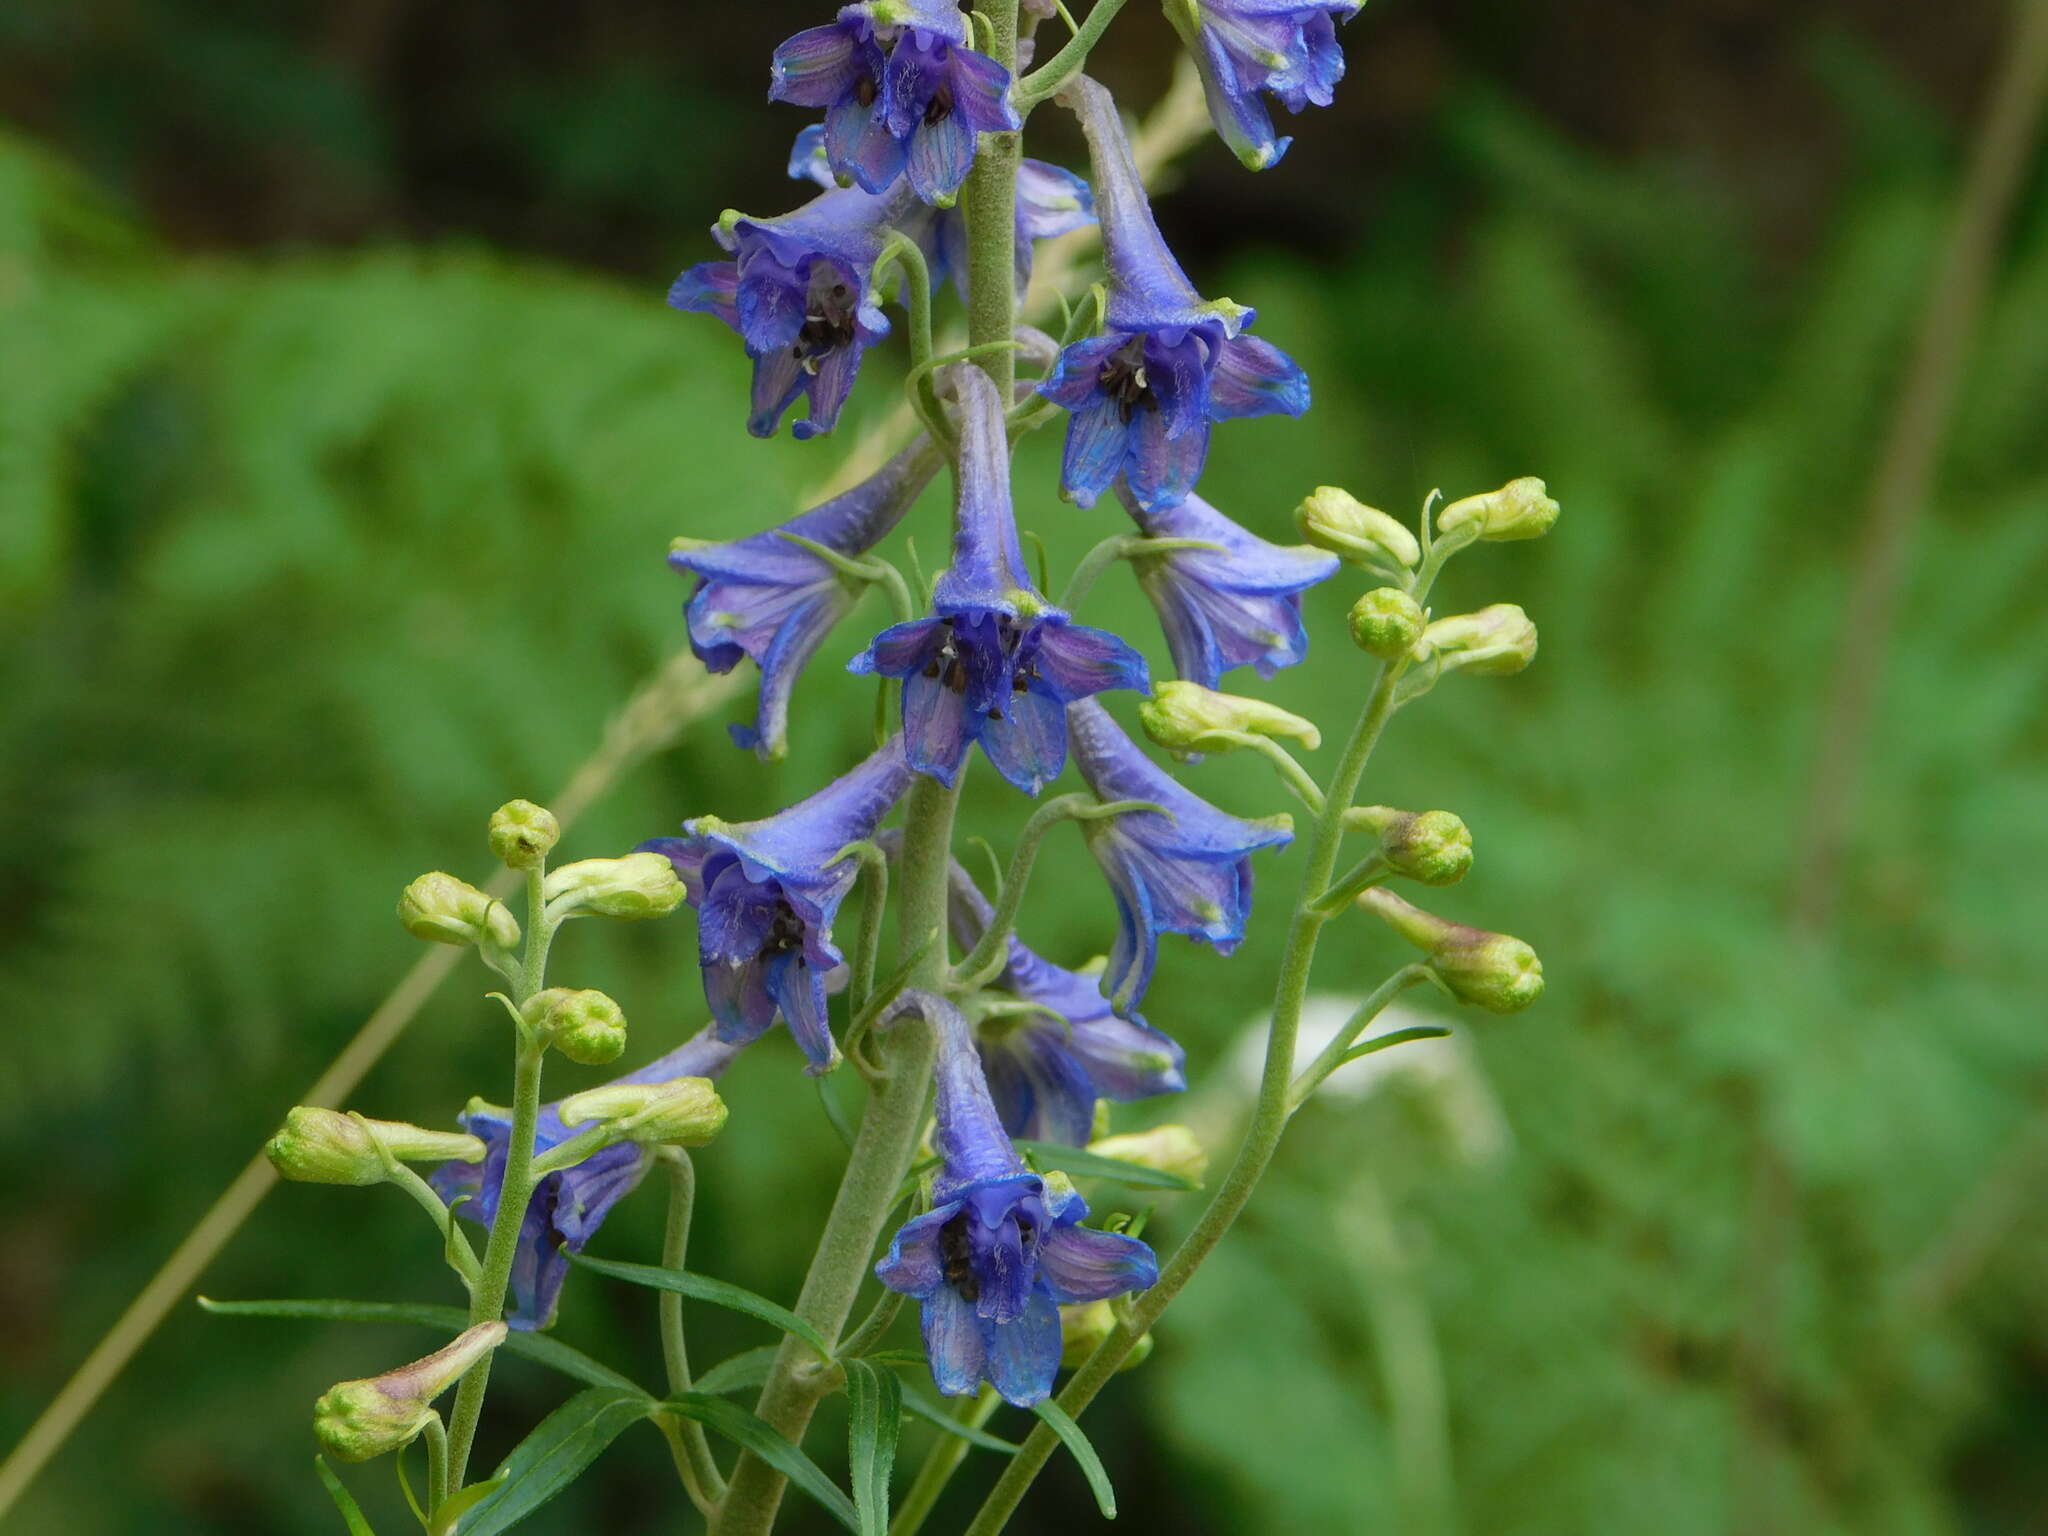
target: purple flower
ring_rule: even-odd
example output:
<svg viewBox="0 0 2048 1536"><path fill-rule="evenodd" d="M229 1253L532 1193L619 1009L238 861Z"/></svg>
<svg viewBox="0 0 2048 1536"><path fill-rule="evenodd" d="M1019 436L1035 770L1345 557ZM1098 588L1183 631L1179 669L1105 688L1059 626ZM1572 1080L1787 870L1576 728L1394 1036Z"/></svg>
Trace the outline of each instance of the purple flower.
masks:
<svg viewBox="0 0 2048 1536"><path fill-rule="evenodd" d="M850 557L864 554L892 530L944 462L942 453L922 435L861 484L774 528L733 541L672 551L669 563L699 578L685 608L692 651L713 673L729 672L744 656L753 658L762 673L755 723L728 727L737 745L754 748L765 761L782 757L786 749L788 707L794 682L831 629L857 603L862 585L838 571L825 558L783 536L796 534Z"/></svg>
<svg viewBox="0 0 2048 1536"><path fill-rule="evenodd" d="M517 1242L511 1279L512 1308L507 1320L514 1329L533 1330L549 1326L569 1264L561 1248L580 1253L615 1204L638 1185L653 1162L648 1149L629 1142L608 1147L580 1163L540 1179L530 1198ZM502 1110L478 1107L461 1116L462 1127L485 1141L488 1150L481 1164L444 1163L429 1177L432 1185L445 1201L465 1198L455 1214L488 1227L495 1219L510 1143L511 1117ZM708 1027L670 1053L614 1081L627 1084L665 1082L682 1077L717 1078L740 1049L722 1041ZM535 1152L546 1151L576 1134L563 1124L555 1105L543 1106L536 1128Z"/></svg>
<svg viewBox="0 0 2048 1536"><path fill-rule="evenodd" d="M787 1022L815 1075L831 1069L839 1057L826 1014L827 978L845 959L831 939L832 918L857 877L857 860L831 862L846 845L869 837L909 784L910 772L899 738L893 738L863 763L808 798L770 818L735 825L707 815L685 823L686 837L655 839L640 846L670 857L699 916L700 969L719 1039L744 1046L763 1034L779 1017Z"/></svg>
<svg viewBox="0 0 2048 1536"><path fill-rule="evenodd" d="M989 1090L1006 1133L1027 1139L1085 1145L1092 1132L1096 1099L1107 1098L1123 1102L1186 1089L1181 1045L1136 1016L1117 1017L1102 995L1096 976L1052 964L1012 937L1006 966L991 985L1055 1014L986 1020L976 1031L976 1041ZM954 939L968 950L981 938L994 914L990 903L957 862L952 870L950 915Z"/></svg>
<svg viewBox="0 0 2048 1536"><path fill-rule="evenodd" d="M1256 315L1231 301L1203 301L1168 250L1154 221L1112 98L1100 84L1078 76L1065 90L1090 140L1098 215L1103 229L1108 294L1104 332L1066 347L1040 391L1071 412L1062 465L1062 489L1086 507L1121 474L1127 474L1138 504L1148 511L1175 505L1191 491L1204 465L1211 422L1278 412L1299 416L1309 407L1308 379L1294 360L1262 340L1243 334Z"/></svg>
<svg viewBox="0 0 2048 1536"><path fill-rule="evenodd" d="M1310 105L1330 106L1335 84L1343 76L1346 61L1335 36L1335 24L1352 18L1362 0L1194 0L1185 9L1167 8L1195 60L1216 131L1246 166L1256 171L1278 163L1292 139L1276 137L1270 113L1259 92L1270 93L1296 114Z"/></svg>
<svg viewBox="0 0 2048 1536"><path fill-rule="evenodd" d="M951 785L976 740L1006 779L1032 795L1063 769L1066 755L1065 705L1106 689L1148 687L1145 663L1135 650L1110 633L1073 623L1037 591L1026 574L1011 509L1005 424L994 387L980 369L963 365L952 372L959 398L961 434L953 563L935 584L933 615L887 628L849 665L852 671L902 679L905 749L911 766Z"/></svg>
<svg viewBox="0 0 2048 1536"><path fill-rule="evenodd" d="M1304 659L1308 643L1301 614L1301 592L1334 574L1341 564L1334 555L1306 546L1280 547L1257 537L1193 494L1177 506L1146 512L1122 482L1117 489L1141 531L1149 537L1196 539L1222 546L1219 550L1182 549L1139 556L1133 561L1136 577L1158 612L1179 677L1216 689L1224 673L1250 664L1265 678Z"/></svg>
<svg viewBox="0 0 2048 1536"><path fill-rule="evenodd" d="M1292 841L1291 821L1287 816L1250 820L1229 815L1192 794L1154 764L1093 700L1077 703L1069 712L1076 761L1084 778L1100 800L1138 799L1162 805L1168 814L1137 812L1082 824L1091 851L1108 881L1118 910L1119 931L1103 981L1103 991L1121 1011L1143 999L1156 961L1158 935L1177 932L1230 953L1243 936L1252 894L1251 852Z"/></svg>
<svg viewBox="0 0 2048 1536"><path fill-rule="evenodd" d="M752 219L729 211L713 229L713 236L735 259L702 263L684 272L671 287L668 304L684 311L714 314L740 334L754 366L749 432L770 437L799 395L808 398L810 413L793 429L800 440L831 431L852 387L864 351L890 330L872 283L874 265L894 225L908 222L916 230L918 205L906 190L877 196L855 189L832 189L777 219Z"/></svg>
<svg viewBox="0 0 2048 1536"><path fill-rule="evenodd" d="M936 1386L948 1396L971 1393L986 1379L1007 1402L1028 1407L1048 1396L1062 1353L1058 1304L1093 1301L1148 1287L1157 1280L1157 1261L1147 1245L1128 1236L1080 1227L1088 1207L1063 1179L1052 1184L1027 1169L1010 1145L984 1081L969 1027L957 1008L934 995L907 993L905 1001L921 1011L938 1036L935 1145L942 1161L932 1188L932 1209L904 1224L875 1270L884 1285L922 1302L922 1334Z"/></svg>
<svg viewBox="0 0 2048 1536"><path fill-rule="evenodd" d="M969 48L966 16L948 0L878 0L842 8L835 22L798 33L775 50L769 97L826 110L823 144L832 171L872 193L884 192L904 174L920 200L949 205L973 163L979 133L1019 129L1022 120L1008 100L1010 73L990 57Z"/></svg>

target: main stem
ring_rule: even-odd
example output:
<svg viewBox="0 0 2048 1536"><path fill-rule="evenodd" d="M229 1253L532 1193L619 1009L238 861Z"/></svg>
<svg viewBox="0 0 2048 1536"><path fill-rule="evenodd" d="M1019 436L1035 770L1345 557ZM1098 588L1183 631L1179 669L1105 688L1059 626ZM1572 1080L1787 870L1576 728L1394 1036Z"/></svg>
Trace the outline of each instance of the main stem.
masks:
<svg viewBox="0 0 2048 1536"><path fill-rule="evenodd" d="M910 1163L925 1112L935 1048L930 1031L920 1019L905 1018L883 1033L879 1054L885 1078L869 1100L841 1184L795 1309L829 1339L837 1340L845 1326ZM1010 341L1014 328L1015 190L1020 134L984 135L962 198L969 238L969 345ZM900 946L906 956L925 945L908 985L928 990L943 986L950 962L945 938L950 860L957 790L920 775L908 795L900 878ZM791 1441L799 1443L819 1400L835 1383L836 1374L820 1368L806 1345L785 1337L756 1408L758 1415ZM713 1528L714 1536L766 1536L773 1526L785 1483L783 1475L749 1451L740 1456ZM989 20L995 60L1015 71L1018 0L982 0L975 9ZM1008 347L981 353L977 360L1006 401L1014 388L1014 359Z"/></svg>

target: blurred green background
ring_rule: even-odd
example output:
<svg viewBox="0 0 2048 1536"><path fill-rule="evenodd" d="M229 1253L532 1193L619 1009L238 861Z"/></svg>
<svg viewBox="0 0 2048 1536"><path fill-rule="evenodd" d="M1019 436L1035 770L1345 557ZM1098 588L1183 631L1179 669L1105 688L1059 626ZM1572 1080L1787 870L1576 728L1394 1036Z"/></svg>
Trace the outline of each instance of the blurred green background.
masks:
<svg viewBox="0 0 2048 1536"><path fill-rule="evenodd" d="M1202 288L1246 301L1316 380L1311 416L1221 430L1204 492L1269 537L1319 481L1396 510L1540 473L1567 508L1553 538L1461 557L1442 602L1522 601L1543 630L1540 662L1512 682L1456 679L1396 723L1367 794L1466 815L1480 863L1440 908L1533 941L1551 988L1529 1015L1462 1019L1469 1048L1307 1112L1251 1217L1089 1421L1140 1531L2024 1533L2048 1528L2047 1083L2037 889L2048 850L2048 736L2040 707L2048 556L2048 194L2034 165L2007 233L1907 582L1828 933L1795 942L1786 905L1863 503L2005 22L1994 4L1375 0L1346 31L1352 73L1278 172L1254 178L1204 143L1158 208ZM743 357L723 329L660 304L721 206L786 207L780 164L801 115L760 102L765 53L815 5L30 2L0 8L0 982L8 1016L0 1084L0 1445L8 1445L416 953L388 915L400 884L429 866L483 876L482 818L505 797L550 794L683 635L665 540L745 531L790 514L895 397L879 357L835 440L747 439ZM419 1331L210 1320L182 1306L15 1513L8 1529L42 1533L331 1533L339 1524L311 1477L310 1399L425 1348ZM729 1075L732 1129L706 1153L694 1266L787 1299L838 1171L838 1149L780 1033ZM624 780L572 834L572 853L612 852L695 813L765 814L860 751L873 694L834 671L880 614L872 602L835 638L799 695L792 757L765 772L710 720ZM276 1193L204 1280L211 1295L453 1299L430 1234L398 1201L346 1189ZM1188 1044L1197 1094L1163 1109L1225 1137L1242 1094L1225 1060L1260 1009L1279 934L1272 898L1236 959L1174 946L1146 1011ZM502 1027L473 968L447 987L353 1101L374 1114L442 1122L472 1093L503 1097ZM565 941L556 976L621 997L643 1061L700 1021L690 920ZM532 1531L690 1529L654 1435L636 1431ZM1069 962L1103 947L1110 907L1072 837L1043 866L1026 936ZM1316 654L1265 692L1337 730L1366 673L1341 636L1349 576L1310 601ZM641 1370L656 1356L645 1297L579 1277L563 1303L564 1336ZM1119 518L1061 505L1045 433L1020 456L1020 513L1065 567ZM1134 5L1099 71L1141 105L1165 84L1168 32ZM485 1465L565 1393L561 1380L508 1361L481 1449ZM1327 946L1317 990L1355 997L1402 957L1360 925ZM1049 1469L1019 1530L1087 1528L1093 1504L1066 1459ZM1214 758L1187 781L1242 812L1280 808L1269 779ZM651 1259L660 1202L643 1194L612 1219L594 1251ZM1116 573L1085 612L1162 650L1128 576ZM1020 805L980 773L965 826L1007 847ZM698 1361L764 1342L758 1324L694 1308ZM408 1528L386 1467L350 1474L381 1530ZM934 1529L955 1525L992 1469L972 1460ZM1295 879L1293 853L1261 866L1269 898Z"/></svg>

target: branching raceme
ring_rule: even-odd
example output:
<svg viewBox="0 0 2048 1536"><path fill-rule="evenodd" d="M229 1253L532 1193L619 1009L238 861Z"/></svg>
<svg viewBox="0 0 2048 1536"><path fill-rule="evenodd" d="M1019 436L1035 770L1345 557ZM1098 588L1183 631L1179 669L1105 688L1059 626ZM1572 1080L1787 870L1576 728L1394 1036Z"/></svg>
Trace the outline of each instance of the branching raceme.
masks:
<svg viewBox="0 0 2048 1536"><path fill-rule="evenodd" d="M1363 773L1391 719L1451 674L1511 675L1534 656L1536 631L1512 604L1437 617L1430 599L1450 557L1478 543L1542 535L1558 511L1537 479L1423 510L1414 529L1334 488L1315 489L1295 511L1303 543L1270 543L1195 493L1216 424L1308 409L1308 379L1241 305L1197 292L1156 225L1116 101L1084 68L1125 0L1098 0L1083 18L1041 0L869 0L785 41L772 55L772 96L824 114L799 136L790 171L819 190L789 215L724 214L712 231L729 256L685 271L669 302L729 324L754 365L748 429L769 436L801 401L800 439L830 433L894 302L907 318L906 392L923 432L865 481L773 528L730 542L677 539L692 649L715 672L754 662L760 702L734 741L772 760L785 750L794 682L870 586L892 612L847 665L883 689L875 749L805 798L754 822L701 814L628 854L551 867L555 818L520 800L491 817L490 848L527 882L525 921L463 880L435 872L406 887L399 916L422 939L468 947L502 977L513 1064L509 1106L472 1101L454 1133L302 1107L268 1147L280 1172L303 1181L396 1185L427 1213L466 1306L399 1309L453 1335L435 1354L323 1396L315 1427L328 1455L354 1462L428 1443L423 1529L483 1536L513 1527L643 1418L668 1441L683 1493L718 1536L769 1532L792 1485L862 1536L918 1531L973 1445L1007 1458L970 1531L1000 1531L1055 1448L1073 1453L1109 1516L1115 1495L1079 1420L1111 1375L1143 1358L1164 1312L1244 1209L1293 1116L1348 1062L1449 1032L1426 1020L1368 1033L1396 997L1419 986L1499 1014L1534 1001L1543 973L1528 945L1425 912L1393 888L1455 883L1471 865L1471 837L1457 816L1360 802ZM1187 763L1238 750L1263 758L1306 820L1304 861L1274 994L1264 1073L1242 1146L1162 1265L1145 1234L1182 1225L1170 1207L1091 1221L1090 1200L1121 1186L1163 1197L1199 1189L1208 1156L1181 1125L1110 1134L1113 1107L1186 1087L1182 1048L1139 1014L1168 934L1232 950L1251 921L1252 858L1295 838L1289 814L1235 815L1201 797L1141 748L1104 702L1127 690L1149 741ZM686 1268L702 1147L727 1116L714 1082L735 1055L781 1023L820 1082L849 1060L866 1095L857 1119L820 1091L848 1150L839 1190L791 1306ZM1351 0L1164 0L1167 18L1198 60L1217 132L1254 169L1281 158L1268 107L1327 103ZM686 904L695 909L707 1028L634 1072L544 1104L543 1065L613 1063L628 1045L624 1014L604 993L549 984L553 940L572 918L656 918ZM1351 609L1349 636L1378 668L1327 773L1315 722L1221 686L1239 668L1267 676L1306 655L1302 593L1350 566L1372 583ZM1010 487L1014 439L1065 416L1060 492L1083 508L1110 492L1123 509L1052 600L1044 547L1027 563ZM1099 965L1056 965L1019 938L1042 843L1071 822L1100 870L1118 918ZM646 1387L543 1333L573 1268L655 1291L664 1380ZM1415 948L1305 1064L1295 1047L1320 933L1357 905ZM496 1353L510 1348L583 1384L487 1477L468 1470ZM1019 287L1035 241L1099 222L1104 268L1048 338L1017 325ZM985 892L955 855L958 789L976 754L1034 806ZM1157 681L1137 648L1074 615L1113 566L1127 564L1157 612L1177 678ZM585 1256L610 1208L659 1168L670 1198L659 1265ZM906 537L911 578L879 552L942 466L951 472L949 558L929 584ZM692 1375L684 1301L740 1310L782 1338ZM1048 102L1073 112L1090 146L1088 177L1022 157L1025 119ZM820 1401L840 1392L849 1406L844 1478L826 1472L806 1434ZM900 1500L889 1491L903 1421L924 1419L937 1436ZM388 1305L236 1303L236 1312L388 1320ZM965 297L965 346L936 354L933 312L948 282ZM1021 1445L982 1427L1005 1402L1037 1416ZM323 1483L353 1522L354 1499L323 1461ZM849 949L840 948L839 909L859 890ZM1067 31L1055 47L1035 35L1054 14ZM1082 788L1046 795L1072 762Z"/></svg>

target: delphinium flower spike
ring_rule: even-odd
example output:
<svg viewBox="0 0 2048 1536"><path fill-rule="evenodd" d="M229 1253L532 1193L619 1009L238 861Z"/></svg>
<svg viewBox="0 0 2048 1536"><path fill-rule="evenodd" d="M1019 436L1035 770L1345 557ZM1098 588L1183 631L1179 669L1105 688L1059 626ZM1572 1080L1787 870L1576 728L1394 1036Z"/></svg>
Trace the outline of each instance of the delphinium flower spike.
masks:
<svg viewBox="0 0 2048 1536"><path fill-rule="evenodd" d="M1134 572L1158 613L1179 677L1214 689L1226 672L1249 664L1264 678L1305 658L1308 642L1302 618L1301 593L1336 573L1340 564L1334 555L1305 546L1281 547L1255 536L1193 493L1176 506L1146 511L1124 483L1116 489L1142 532L1152 538L1193 539L1220 546L1213 550L1186 547L1133 557Z"/></svg>
<svg viewBox="0 0 2048 1536"><path fill-rule="evenodd" d="M1083 700L1069 711L1076 762L1092 790L1103 800L1133 799L1154 802L1171 814L1137 812L1082 824L1090 849L1108 880L1118 910L1119 930L1101 986L1119 1008L1129 1009L1143 998L1156 961L1158 936L1177 932L1230 953L1244 934L1252 895L1251 852L1291 841L1291 819L1283 815L1255 820L1232 816L1193 795L1151 761L1098 703Z"/></svg>
<svg viewBox="0 0 2048 1536"><path fill-rule="evenodd" d="M957 1007L932 993L906 993L897 1008L921 1013L938 1037L934 1145L941 1159L931 1190L932 1208L903 1225L875 1270L884 1285L922 1302L922 1332L935 1383L948 1396L974 1392L985 1378L1006 1401L1026 1407L1047 1397L1061 1357L1059 1304L1093 1301L1148 1287L1157 1280L1157 1263L1148 1245L1128 1236L1081 1227L1087 1205L1064 1179L1042 1177L1026 1168L1009 1141L989 1093L970 1028Z"/></svg>
<svg viewBox="0 0 2048 1536"><path fill-rule="evenodd" d="M699 916L700 965L706 994L720 1038L737 1045L752 1042L780 1018L786 1021L815 1074L830 1070L840 1057L826 1014L827 976L845 962L830 934L836 911L858 876L856 859L833 860L848 844L867 839L907 788L911 775L900 737L893 737L864 762L809 797L770 818L736 825L707 815L685 822L686 837L654 839L641 847L669 856Z"/></svg>
<svg viewBox="0 0 2048 1536"><path fill-rule="evenodd" d="M922 435L861 484L780 525L734 541L673 549L669 563L699 578L685 608L692 651L712 673L729 672L743 656L752 658L762 672L755 722L730 726L734 742L772 760L785 755L790 694L799 675L828 633L857 602L863 585L834 567L825 557L786 536L796 535L848 557L863 556L893 529L945 460L940 450Z"/></svg>
<svg viewBox="0 0 2048 1536"><path fill-rule="evenodd" d="M1334 27L1357 13L1362 0L1167 0L1166 13L1192 54L1216 131L1246 166L1254 170L1270 167L1282 158L1292 139L1277 136L1261 92L1274 96L1294 114L1311 105L1329 106L1346 64Z"/></svg>
<svg viewBox="0 0 2048 1536"><path fill-rule="evenodd" d="M1178 504L1193 488L1204 464L1212 421L1280 412L1299 416L1310 404L1307 376L1284 352L1246 333L1255 311L1226 300L1202 300L1168 249L1154 220L1114 100L1102 85L1081 75L1060 96L1079 116L1090 144L1097 212L1103 233L1107 294L1104 333L1069 345L1040 390L1071 413L1062 467L1062 489L1086 507L1121 474L1127 474L1136 504L1149 511Z"/></svg>
<svg viewBox="0 0 2048 1536"><path fill-rule="evenodd" d="M1146 688L1149 679L1143 658L1118 636L1074 623L1035 588L1025 568L1010 500L1009 449L1002 410L993 385L979 369L962 365L951 370L961 412L954 561L935 584L932 615L885 629L850 666L853 671L903 679L904 742L910 765L950 785L977 740L1005 779L1033 795L1063 768L1066 756L1065 705L1109 688Z"/></svg>

